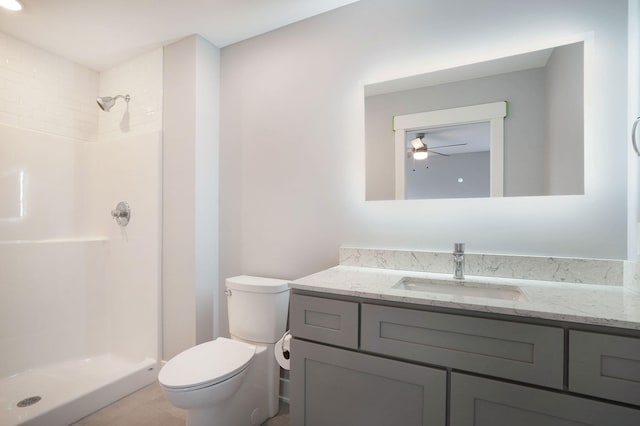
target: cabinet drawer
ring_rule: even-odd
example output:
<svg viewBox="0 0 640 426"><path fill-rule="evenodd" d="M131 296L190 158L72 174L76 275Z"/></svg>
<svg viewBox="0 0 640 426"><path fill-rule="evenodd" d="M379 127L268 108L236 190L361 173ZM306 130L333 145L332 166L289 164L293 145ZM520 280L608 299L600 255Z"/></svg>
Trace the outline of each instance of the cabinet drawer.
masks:
<svg viewBox="0 0 640 426"><path fill-rule="evenodd" d="M569 338L569 389L574 392L596 396L617 401L640 405L640 338L615 336L595 333L571 330Z"/></svg>
<svg viewBox="0 0 640 426"><path fill-rule="evenodd" d="M291 334L295 337L307 339L343 347L357 349L358 345L358 303L292 294L290 306L290 320Z"/></svg>
<svg viewBox="0 0 640 426"><path fill-rule="evenodd" d="M562 328L542 326L398 308L363 304L361 316L361 349L405 359L438 365L561 389L563 385L564 332Z"/></svg>
<svg viewBox="0 0 640 426"><path fill-rule="evenodd" d="M446 426L446 407L447 375L446 371L373 356L353 351L302 341L294 338L291 343L291 425L310 426L387 426L391 425L414 426Z"/></svg>
<svg viewBox="0 0 640 426"><path fill-rule="evenodd" d="M540 389L460 374L454 372L451 376L451 426L558 426L636 426L640 424L640 410L620 406Z"/></svg>

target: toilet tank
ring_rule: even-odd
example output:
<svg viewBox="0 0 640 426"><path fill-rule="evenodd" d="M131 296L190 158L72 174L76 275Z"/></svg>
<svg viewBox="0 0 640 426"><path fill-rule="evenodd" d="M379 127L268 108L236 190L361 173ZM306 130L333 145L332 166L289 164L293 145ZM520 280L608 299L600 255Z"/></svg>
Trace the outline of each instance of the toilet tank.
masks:
<svg viewBox="0 0 640 426"><path fill-rule="evenodd" d="M286 330L289 295L288 281L276 279L250 276L245 275L226 279L229 327L231 336L257 343L275 343L280 339Z"/></svg>

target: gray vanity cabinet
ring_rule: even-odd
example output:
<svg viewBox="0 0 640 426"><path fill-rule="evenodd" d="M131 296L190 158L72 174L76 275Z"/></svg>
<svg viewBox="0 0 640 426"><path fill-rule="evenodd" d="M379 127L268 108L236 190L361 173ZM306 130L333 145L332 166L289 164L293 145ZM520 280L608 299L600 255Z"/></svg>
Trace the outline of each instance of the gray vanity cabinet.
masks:
<svg viewBox="0 0 640 426"><path fill-rule="evenodd" d="M451 373L451 415L450 426L580 426L639 426L640 416L637 410L565 394L457 373Z"/></svg>
<svg viewBox="0 0 640 426"><path fill-rule="evenodd" d="M291 345L291 359L292 401L290 414L292 425L319 426L388 426L392 425L413 426L446 426L446 399L447 375L445 370L425 367L304 341L293 338Z"/></svg>
<svg viewBox="0 0 640 426"><path fill-rule="evenodd" d="M425 307L399 307L356 299L336 300L326 296L300 295L294 291L291 297L290 319L293 338L291 348L291 418L293 426L359 425L519 426L640 426L640 341L638 337L607 334L608 329L533 320L534 324L497 315L491 317L471 312L435 312Z"/></svg>

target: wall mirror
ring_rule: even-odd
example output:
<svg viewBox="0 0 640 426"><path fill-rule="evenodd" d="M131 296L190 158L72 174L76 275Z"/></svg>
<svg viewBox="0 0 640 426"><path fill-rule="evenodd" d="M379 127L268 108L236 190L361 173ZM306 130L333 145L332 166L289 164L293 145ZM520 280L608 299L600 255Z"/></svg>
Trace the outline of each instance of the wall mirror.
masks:
<svg viewBox="0 0 640 426"><path fill-rule="evenodd" d="M429 199L515 196L579 195L584 193L584 43L580 42L449 69L365 86L366 200Z"/></svg>

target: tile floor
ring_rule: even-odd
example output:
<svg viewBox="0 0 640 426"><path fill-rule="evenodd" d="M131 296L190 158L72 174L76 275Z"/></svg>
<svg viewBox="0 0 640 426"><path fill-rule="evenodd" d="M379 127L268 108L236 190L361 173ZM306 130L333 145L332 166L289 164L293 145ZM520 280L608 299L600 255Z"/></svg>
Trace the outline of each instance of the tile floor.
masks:
<svg viewBox="0 0 640 426"><path fill-rule="evenodd" d="M186 421L186 411L180 409L173 406L165 399L159 384L154 383L88 416L73 424L73 426L184 426ZM262 426L289 426L289 415L288 404L280 403L280 411L277 416L266 421Z"/></svg>

